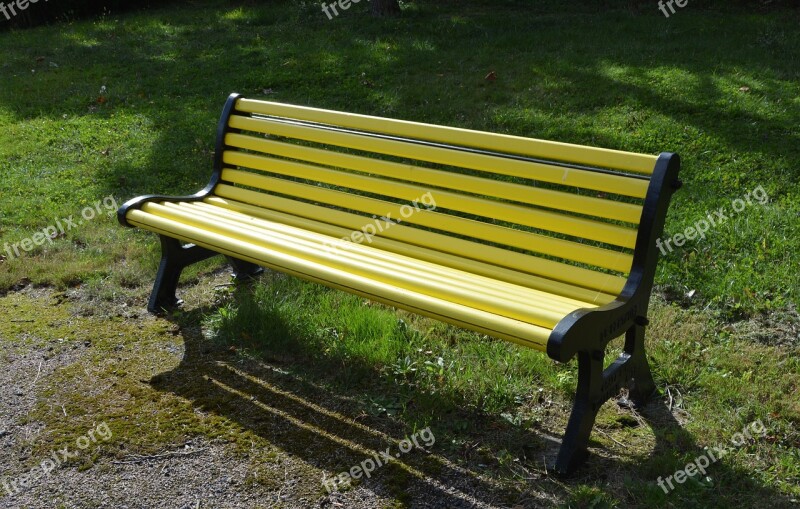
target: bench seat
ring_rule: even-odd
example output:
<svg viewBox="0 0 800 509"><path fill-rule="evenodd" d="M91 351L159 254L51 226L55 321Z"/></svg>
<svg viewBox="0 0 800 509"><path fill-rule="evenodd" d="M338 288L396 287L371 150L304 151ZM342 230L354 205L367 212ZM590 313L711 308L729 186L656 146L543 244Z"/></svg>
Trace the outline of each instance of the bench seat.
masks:
<svg viewBox="0 0 800 509"><path fill-rule="evenodd" d="M339 239L349 231L319 221L267 210L224 198L214 197L201 202L149 203L140 210L129 212L128 223L159 233L168 233L188 242L222 253L354 293L375 300L544 351L550 334L557 323L571 312L581 308L594 308L612 301L614 296L509 270L505 270L504 281L497 277L497 268L477 262L457 268L437 263L444 256L441 252L387 239L374 239L371 244L347 244ZM449 258L450 265L458 261Z"/></svg>
<svg viewBox="0 0 800 509"><path fill-rule="evenodd" d="M185 266L218 254L227 256L237 277L252 277L266 267L544 352L561 363L578 357L579 379L574 406L554 469L561 473L571 472L586 456L589 436L599 407L626 386L633 401L643 402L655 389L644 352L646 317L658 253L655 243L662 232L670 197L680 185L677 154L647 155L248 99L231 94L219 122L211 183L195 195L179 197L147 195L126 202L117 213L121 224L159 233L163 254L147 309L155 313L181 303L175 294L179 276ZM605 348L612 339L625 335L624 351L608 368L604 368Z"/></svg>

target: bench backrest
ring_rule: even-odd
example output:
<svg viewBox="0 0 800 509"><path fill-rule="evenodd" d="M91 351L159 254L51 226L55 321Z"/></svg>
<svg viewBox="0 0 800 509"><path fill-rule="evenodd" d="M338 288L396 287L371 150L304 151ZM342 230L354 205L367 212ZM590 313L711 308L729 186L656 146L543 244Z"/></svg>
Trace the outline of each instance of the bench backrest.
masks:
<svg viewBox="0 0 800 509"><path fill-rule="evenodd" d="M442 253L437 261L464 268L464 260L472 260L480 273L534 287L548 281L561 293L603 304L611 301L623 290L631 269L646 196L658 157L547 141L233 97L221 119L216 162L220 174L214 195L269 209L279 218L306 218L357 231L381 217L403 221L377 233L392 246L413 246Z"/></svg>

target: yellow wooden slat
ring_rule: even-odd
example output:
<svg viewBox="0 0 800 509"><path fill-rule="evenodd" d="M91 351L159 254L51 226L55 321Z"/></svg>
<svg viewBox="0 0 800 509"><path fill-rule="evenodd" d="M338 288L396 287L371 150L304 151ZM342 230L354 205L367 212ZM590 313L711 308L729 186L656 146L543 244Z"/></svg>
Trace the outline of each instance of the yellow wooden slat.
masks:
<svg viewBox="0 0 800 509"><path fill-rule="evenodd" d="M534 289L557 296L563 296L583 303L588 307L603 305L613 301L616 296L549 279L435 250L383 237L372 237L369 245L384 250L416 258L436 264L445 268L450 267L463 271ZM324 218L326 222L306 217L297 216L220 197L213 196L205 199L209 207L222 208L248 216L286 224L339 239L346 237L364 225L364 217L340 211L309 204L302 204L309 209L303 213L311 217ZM427 239L433 245L439 244L439 240ZM441 237L441 234L426 232L433 237ZM405 226L399 225L393 228L407 230ZM276 201L286 199L274 197Z"/></svg>
<svg viewBox="0 0 800 509"><path fill-rule="evenodd" d="M223 162L227 164L270 172L329 184L409 201L418 200L428 194L434 198L437 207L516 224L567 235L578 238L592 240L631 249L635 246L637 232L635 228L625 227L570 215L441 190L432 190L426 187L341 171L308 164L239 152L224 151ZM245 178L250 182L242 184L269 189L255 183L259 181L250 177L255 174L238 172L235 178ZM563 248L569 252L571 246L567 244ZM559 252L553 255L566 257ZM228 175L234 175L234 170Z"/></svg>
<svg viewBox="0 0 800 509"><path fill-rule="evenodd" d="M399 224L385 230L382 234L389 238L496 265L504 266L532 274L602 292L618 295L626 281L624 278L529 255L406 226ZM335 218L347 213L294 200L283 198L228 185L220 184L215 189L215 195L258 206L313 219L323 218L329 222L333 222ZM351 197L350 208L370 214L384 214L388 212L385 207L385 203L377 200L349 195ZM315 199L334 191L310 187ZM362 221L360 228L368 219L358 215L350 214ZM324 214L320 214L320 209L328 211Z"/></svg>
<svg viewBox="0 0 800 509"><path fill-rule="evenodd" d="M225 138L226 146L233 147L329 166L348 169L372 174L486 196L490 196L544 207L636 224L639 222L642 209L640 205L566 192L506 182L485 178L388 161L277 141L240 134L228 133Z"/></svg>
<svg viewBox="0 0 800 509"><path fill-rule="evenodd" d="M263 101L242 98L237 101L236 107L237 111L296 119L397 136L528 156L624 170L645 174L652 174L655 164L656 156L513 136L378 117Z"/></svg>
<svg viewBox="0 0 800 509"><path fill-rule="evenodd" d="M542 351L546 350L547 343L551 330L546 328L496 315L425 295L415 293L377 281L289 255L270 249L220 235L164 218L160 218L139 210L130 210L127 217L130 224L207 248L217 252L271 268L275 270L340 289L389 305L405 309L421 315L427 316Z"/></svg>
<svg viewBox="0 0 800 509"><path fill-rule="evenodd" d="M354 261L371 264L376 268L418 277L435 286L449 286L461 292L479 293L484 297L511 302L524 307L531 306L565 315L575 309L589 307L586 303L462 271L430 263L415 257L404 256L378 249L370 244L355 244L341 242L331 237L281 223L243 215L224 208L212 206L202 202L185 203L163 203L164 207L178 210L194 218L202 218L213 223L222 223L232 227L250 230L260 238L279 245L286 242L296 245L303 245L313 250L335 251L350 263Z"/></svg>
<svg viewBox="0 0 800 509"><path fill-rule="evenodd" d="M222 173L223 181L261 189L268 189L277 193L325 202L335 206L357 210L356 204L372 204L370 213L442 230L452 233L464 235L584 263L621 272L628 272L632 263L632 255L626 253L578 243L535 233L527 232L428 210L423 205L418 209L410 208L414 213L404 220L401 215L404 205L373 199L316 186L256 174L239 170L225 169ZM376 202L381 203L383 212L372 212L378 207ZM345 185L346 178L337 177L339 184ZM435 197L437 203L443 197L440 192ZM296 168L295 173L299 177L303 172ZM444 208L455 208L450 204L444 203ZM277 169L283 163L272 166Z"/></svg>
<svg viewBox="0 0 800 509"><path fill-rule="evenodd" d="M309 141L429 162L564 185L641 198L645 197L649 182L645 179L632 178L625 176L609 174L487 155L387 139L376 138L358 134L333 131L305 125L299 125L271 119L246 117L235 115L230 117L229 124L233 128Z"/></svg>
<svg viewBox="0 0 800 509"><path fill-rule="evenodd" d="M472 308L552 329L563 318L578 307L558 306L558 311L549 306L526 305L511 299L496 299L491 293L479 290L478 285L470 285L471 291L462 291L455 281L449 285L437 284L436 280L423 270L411 270L407 267L395 266L367 256L356 256L358 248L348 251L341 250L331 251L320 249L320 244L311 244L273 231L268 234L263 230L256 232L221 219L211 223L191 212L150 202L142 206L143 212L165 218L237 241L266 248L296 258L333 268L391 286L404 289L411 293L423 294ZM531 299L536 304L543 300L542 295L538 299L531 295ZM361 245L362 250L370 249ZM413 265L414 259L408 259ZM271 262L268 257L264 262Z"/></svg>

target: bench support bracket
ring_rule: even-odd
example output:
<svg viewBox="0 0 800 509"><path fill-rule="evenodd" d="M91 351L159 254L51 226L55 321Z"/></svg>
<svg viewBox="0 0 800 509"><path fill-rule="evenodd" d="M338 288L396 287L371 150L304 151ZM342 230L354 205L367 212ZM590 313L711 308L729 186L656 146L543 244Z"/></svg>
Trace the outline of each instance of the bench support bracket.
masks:
<svg viewBox="0 0 800 509"><path fill-rule="evenodd" d="M587 458L589 438L598 412L603 403L616 396L624 388L629 388L629 399L636 405L644 404L656 389L644 351L644 326L636 324L626 331L624 352L607 368L603 369L605 353L601 350L578 352L578 384L573 408L556 462L554 469L558 474L565 475L572 473Z"/></svg>
<svg viewBox="0 0 800 509"><path fill-rule="evenodd" d="M147 308L150 313L159 313L179 306L183 303L176 295L180 274L185 267L219 254L214 251L192 244L183 245L179 240L164 235L160 235L162 254L154 286L149 299ZM255 264L230 257L226 257L233 268L235 279L253 278L264 270Z"/></svg>
<svg viewBox="0 0 800 509"><path fill-rule="evenodd" d="M253 263L244 261L227 255L226 258L233 269L233 276L235 280L248 282L247 281L251 280L264 272L264 268Z"/></svg>

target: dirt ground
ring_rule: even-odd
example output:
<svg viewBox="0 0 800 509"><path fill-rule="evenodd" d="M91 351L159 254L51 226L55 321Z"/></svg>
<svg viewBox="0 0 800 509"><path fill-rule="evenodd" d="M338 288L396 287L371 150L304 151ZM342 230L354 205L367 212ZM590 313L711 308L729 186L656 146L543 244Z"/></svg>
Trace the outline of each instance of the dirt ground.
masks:
<svg viewBox="0 0 800 509"><path fill-rule="evenodd" d="M227 414L232 428L248 428L237 441L188 431L180 444L168 438L150 454L133 453L137 431L120 427L120 422L135 420L130 407L116 401L122 393L161 399L170 377L178 378L192 331L165 330L174 340L165 343L162 336L151 342L128 336L128 331L152 328L159 320L123 302L107 303L102 311L78 295L28 287L0 298L0 312L6 327L0 330L0 457L0 508L247 508L266 507L299 508L319 507L375 508L379 507L466 508L509 507L502 486L435 453L436 447L413 451L346 490L327 493L320 482L337 455L352 455L354 464L368 451L380 451L400 438L392 429L375 429L368 421L337 417L348 410L347 402L311 387L309 397L296 406L284 406L287 395L300 393L279 368L252 360L226 366L276 386L268 392L249 391L249 396L232 403L233 412L248 412L239 416ZM185 381L185 387L211 381L226 385L218 355L196 361L209 366L201 378ZM107 329L94 333L92 327L103 322L106 312L126 324L111 342L98 339ZM203 417L206 411L196 398L173 388L169 397L188 404L185 411ZM514 507L550 507L558 502L552 495L530 492L528 500ZM125 379L138 386L138 393L109 374L129 369ZM107 429L115 434L106 444L101 431L101 417L114 421ZM313 430L320 431L333 446L322 447L318 436L301 443ZM172 410L139 407L159 420ZM98 404L105 416L97 416L91 405ZM252 449L241 446L252 434ZM259 404L259 409L242 410L249 403ZM251 426L251 422L267 422L266 427ZM137 425L148 427L146 414ZM42 415L49 416L56 422L42 422ZM70 454L71 461L55 463ZM72 437L59 442L61 435ZM175 419L188 419L176 413Z"/></svg>

